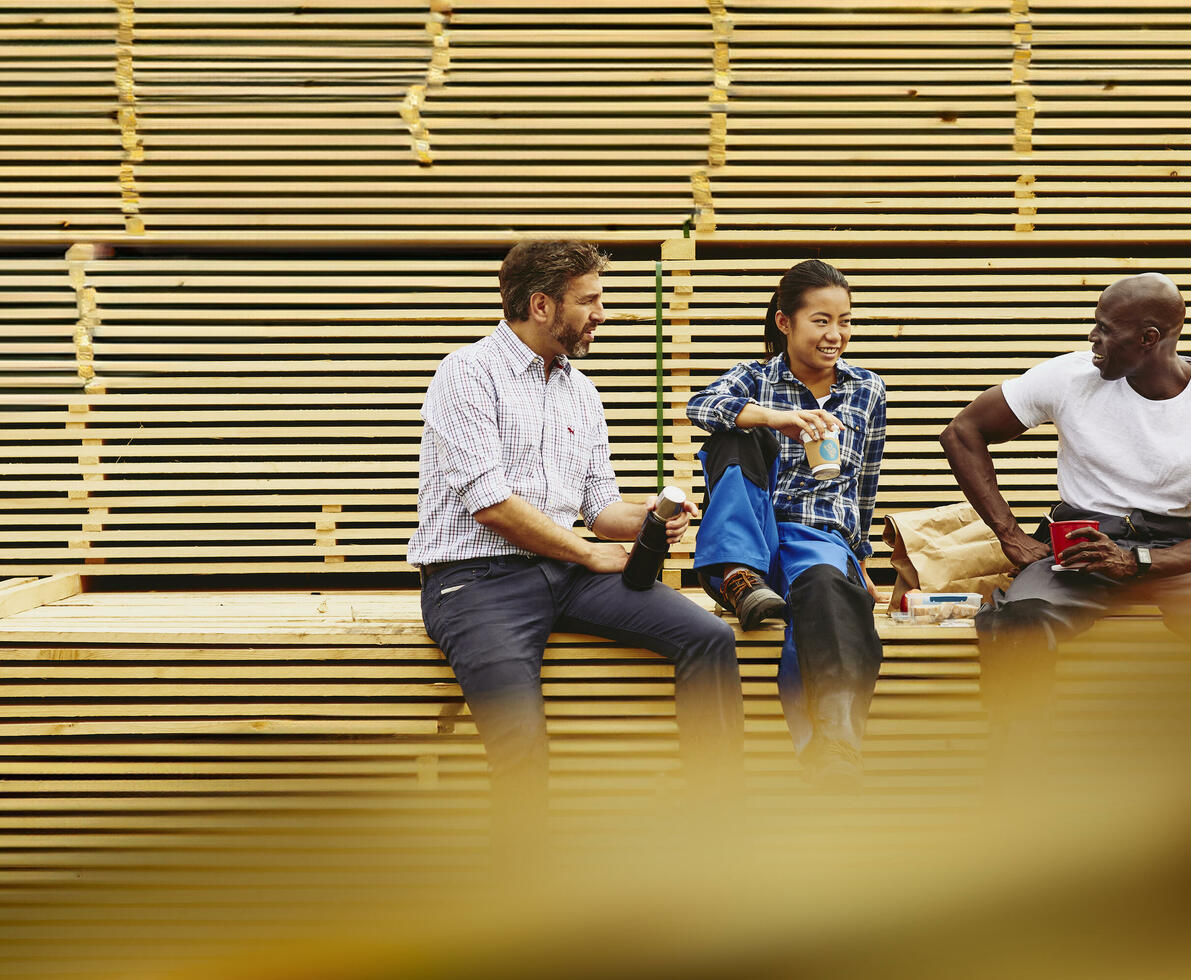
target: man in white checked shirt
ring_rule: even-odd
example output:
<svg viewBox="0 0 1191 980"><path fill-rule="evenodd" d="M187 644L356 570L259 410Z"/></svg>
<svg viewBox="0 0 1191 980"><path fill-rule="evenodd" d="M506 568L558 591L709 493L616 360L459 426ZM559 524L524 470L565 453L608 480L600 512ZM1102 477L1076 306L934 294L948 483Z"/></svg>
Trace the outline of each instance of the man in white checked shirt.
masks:
<svg viewBox="0 0 1191 980"><path fill-rule="evenodd" d="M585 356L604 317L600 276L608 258L587 242L523 241L508 253L499 272L505 318L490 336L446 356L431 383L421 412L425 423L420 462L419 525L409 544L408 559L421 569L423 623L451 664L487 749L497 820L536 822L545 814L548 760L540 670L546 639L555 629L594 634L654 650L675 664L677 713L688 781L712 794L739 778L742 719L741 690L732 629L722 620L660 583L641 593L623 586L620 575L628 554L619 541L633 540L654 500L636 505L621 500L610 459L607 429L599 394L569 359ZM691 502L667 524L671 543L680 540L697 508ZM599 540L593 542L572 530L579 514Z"/></svg>

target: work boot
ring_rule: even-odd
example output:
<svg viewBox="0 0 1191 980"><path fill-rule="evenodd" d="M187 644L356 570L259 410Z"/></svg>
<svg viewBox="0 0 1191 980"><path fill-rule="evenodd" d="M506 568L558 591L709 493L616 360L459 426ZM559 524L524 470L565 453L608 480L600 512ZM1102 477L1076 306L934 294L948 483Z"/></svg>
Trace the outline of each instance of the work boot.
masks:
<svg viewBox="0 0 1191 980"><path fill-rule="evenodd" d="M709 576L702 572L698 572L698 578L706 593L721 606L736 615L744 632L756 629L768 618L784 618L787 607L786 602L766 584L759 574L746 567L738 566L724 576L721 588L715 589Z"/></svg>
<svg viewBox="0 0 1191 980"><path fill-rule="evenodd" d="M802 756L804 779L810 784L829 791L845 792L859 790L863 781L863 765L860 750L862 738L863 720L858 715L859 701L851 690L824 693L815 698L811 713L811 717L814 733Z"/></svg>
<svg viewBox="0 0 1191 980"><path fill-rule="evenodd" d="M859 790L863 783L863 762L859 751L846 741L814 735L802 757L802 774L805 781L812 786L830 792L853 792Z"/></svg>

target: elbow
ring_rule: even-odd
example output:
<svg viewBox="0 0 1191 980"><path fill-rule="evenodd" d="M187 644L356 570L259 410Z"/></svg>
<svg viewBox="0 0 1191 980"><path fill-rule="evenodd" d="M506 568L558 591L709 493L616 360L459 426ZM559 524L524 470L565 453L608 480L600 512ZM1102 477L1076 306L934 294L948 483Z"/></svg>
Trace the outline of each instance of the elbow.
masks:
<svg viewBox="0 0 1191 980"><path fill-rule="evenodd" d="M945 453L949 455L957 439L955 428L955 420L952 420L942 431L939 435L938 440Z"/></svg>
<svg viewBox="0 0 1191 980"><path fill-rule="evenodd" d="M946 427L939 436L939 441L946 457L954 470L958 465L964 465L972 458L987 454L990 440L977 424L963 417L962 413Z"/></svg>
<svg viewBox="0 0 1191 980"><path fill-rule="evenodd" d="M942 431L939 436L939 441L946 456L950 459L953 455L965 442L965 425L958 416L950 422Z"/></svg>
<svg viewBox="0 0 1191 980"><path fill-rule="evenodd" d="M506 525L506 517L508 500L475 511L472 515L473 519L483 527L500 533L502 528Z"/></svg>

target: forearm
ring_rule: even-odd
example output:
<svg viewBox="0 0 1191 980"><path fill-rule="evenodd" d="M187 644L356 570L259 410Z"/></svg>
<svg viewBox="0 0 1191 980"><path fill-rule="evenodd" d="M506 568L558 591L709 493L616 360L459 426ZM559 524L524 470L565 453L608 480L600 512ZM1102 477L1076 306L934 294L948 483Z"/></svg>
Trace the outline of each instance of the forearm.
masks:
<svg viewBox="0 0 1191 980"><path fill-rule="evenodd" d="M514 494L500 503L479 511L473 515L478 522L503 537L515 546L549 558L585 564L590 559L591 543L573 531L561 527L522 498Z"/></svg>
<svg viewBox="0 0 1191 980"><path fill-rule="evenodd" d="M778 410L770 409L754 403L747 403L741 410L736 418L735 423L738 428L745 429L765 427L778 428L780 423L778 416L782 414Z"/></svg>
<svg viewBox="0 0 1191 980"><path fill-rule="evenodd" d="M863 578L865 588L875 603L878 598L876 587L867 569L867 559L860 559L859 564Z"/></svg>
<svg viewBox="0 0 1191 980"><path fill-rule="evenodd" d="M1191 573L1191 540L1187 540L1168 548L1150 548L1152 567L1146 578L1164 578L1182 574Z"/></svg>
<svg viewBox="0 0 1191 980"><path fill-rule="evenodd" d="M636 538L648 511L644 504L634 504L621 500L609 505L602 510L592 524L592 530L599 538L609 541L628 541Z"/></svg>

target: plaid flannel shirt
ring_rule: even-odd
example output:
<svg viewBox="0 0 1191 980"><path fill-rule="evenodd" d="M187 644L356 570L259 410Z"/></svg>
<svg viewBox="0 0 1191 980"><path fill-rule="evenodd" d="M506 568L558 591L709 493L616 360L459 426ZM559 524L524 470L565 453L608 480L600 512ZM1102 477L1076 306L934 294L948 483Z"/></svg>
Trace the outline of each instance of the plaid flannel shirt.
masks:
<svg viewBox="0 0 1191 980"><path fill-rule="evenodd" d="M425 425L421 444L418 506L419 524L408 546L407 559L414 565L511 554L530 554L475 520L473 514L517 494L563 528L572 528L579 512L589 528L605 507L621 498L611 464L607 428L600 396L590 381L564 357L558 357L547 379L544 362L503 321L491 335L444 357L429 387L421 412Z"/></svg>
<svg viewBox="0 0 1191 980"><path fill-rule="evenodd" d="M771 492L777 519L842 533L857 556L863 560L873 553L868 538L873 513L886 432L885 385L878 375L840 360L836 364L836 380L823 407L848 426L841 434L841 474L824 482L812 477L802 444L778 432L780 460L776 487ZM733 429L739 412L749 403L780 410L812 410L820 407L812 392L792 374L783 353L766 361L741 362L688 400L687 414L693 423L710 432Z"/></svg>

